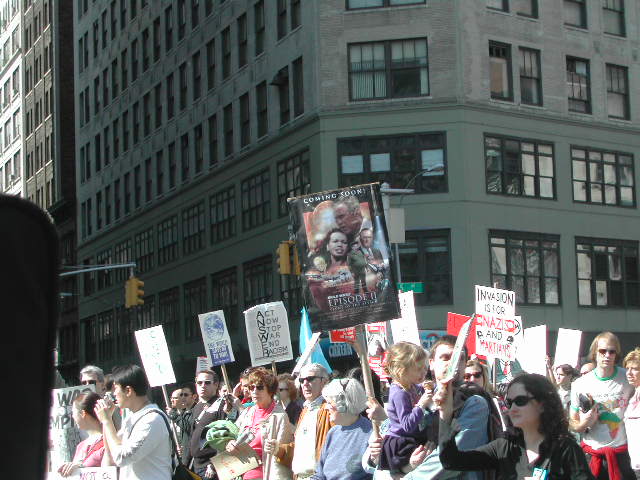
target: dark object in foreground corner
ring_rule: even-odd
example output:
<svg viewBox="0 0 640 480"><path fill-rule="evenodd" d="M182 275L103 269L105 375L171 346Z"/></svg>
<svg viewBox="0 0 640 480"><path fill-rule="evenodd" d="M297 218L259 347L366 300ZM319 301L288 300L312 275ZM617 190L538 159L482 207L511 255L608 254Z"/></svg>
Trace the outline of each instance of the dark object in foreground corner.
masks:
<svg viewBox="0 0 640 480"><path fill-rule="evenodd" d="M2 450L3 478L44 479L47 454L49 414L53 377L53 353L58 310L58 241L54 225L45 212L31 202L12 196L0 195L0 304L2 308L2 332L0 336L0 362L5 393L0 399L0 411L4 412L3 419L3 428L6 435ZM17 390L22 392L18 398L8 392Z"/></svg>

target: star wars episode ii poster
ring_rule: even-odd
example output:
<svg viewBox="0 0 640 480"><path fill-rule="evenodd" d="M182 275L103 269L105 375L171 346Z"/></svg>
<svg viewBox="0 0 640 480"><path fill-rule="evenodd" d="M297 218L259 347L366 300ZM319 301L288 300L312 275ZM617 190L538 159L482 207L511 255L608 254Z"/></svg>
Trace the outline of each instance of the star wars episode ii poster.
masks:
<svg viewBox="0 0 640 480"><path fill-rule="evenodd" d="M301 265L304 296L313 331L325 331L344 328L360 324L385 321L400 317L400 312L394 272L380 193L379 183L354 186L297 197L289 199L290 220L295 233Z"/></svg>

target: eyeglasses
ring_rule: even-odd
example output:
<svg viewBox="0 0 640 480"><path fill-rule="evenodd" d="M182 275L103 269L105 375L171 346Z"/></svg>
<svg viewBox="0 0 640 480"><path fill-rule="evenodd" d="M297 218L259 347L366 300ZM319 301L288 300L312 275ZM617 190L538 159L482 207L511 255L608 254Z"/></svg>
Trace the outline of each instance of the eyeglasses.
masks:
<svg viewBox="0 0 640 480"><path fill-rule="evenodd" d="M214 382L210 380L205 380L203 381L196 381L196 384L201 386L204 385L210 385Z"/></svg>
<svg viewBox="0 0 640 480"><path fill-rule="evenodd" d="M290 389L286 388L279 388L278 390L282 392L283 391L287 391Z"/></svg>
<svg viewBox="0 0 640 480"><path fill-rule="evenodd" d="M81 383L83 385L87 385L91 384L92 385L96 385L97 381L95 380L82 380Z"/></svg>
<svg viewBox="0 0 640 480"><path fill-rule="evenodd" d="M598 349L598 353L603 356L607 354L607 353L610 355L616 355L617 353L617 351L613 349L606 349L602 348L604 349Z"/></svg>
<svg viewBox="0 0 640 480"><path fill-rule="evenodd" d="M464 376L464 380L469 380L472 378L474 378L479 379L483 377L483 373L481 372L476 372L474 373L465 373Z"/></svg>
<svg viewBox="0 0 640 480"><path fill-rule="evenodd" d="M265 386L263 385L248 385L247 388L250 391L256 390L260 391L264 390Z"/></svg>
<svg viewBox="0 0 640 480"><path fill-rule="evenodd" d="M511 408L514 404L519 407L522 407L528 404L530 400L534 400L534 397L522 395L518 396L517 395L514 399L505 398L504 402L507 409L511 409Z"/></svg>
<svg viewBox="0 0 640 480"><path fill-rule="evenodd" d="M309 376L307 377L301 377L299 378L300 384L302 384L306 381L310 383L317 379L324 378L320 376Z"/></svg>

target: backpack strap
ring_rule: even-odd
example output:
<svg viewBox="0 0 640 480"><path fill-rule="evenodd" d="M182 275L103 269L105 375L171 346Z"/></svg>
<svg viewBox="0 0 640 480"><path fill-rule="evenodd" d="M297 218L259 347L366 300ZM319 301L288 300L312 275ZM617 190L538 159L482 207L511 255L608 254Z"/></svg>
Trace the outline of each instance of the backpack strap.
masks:
<svg viewBox="0 0 640 480"><path fill-rule="evenodd" d="M178 465L182 464L181 458L177 453L177 449L167 417L162 411L158 409L152 408L143 413L132 425L129 431L129 436L140 419L150 413L153 412L157 413L162 419L164 422L168 432L171 444L172 456L171 454L172 467L172 471L174 471L176 467L175 462L176 457Z"/></svg>

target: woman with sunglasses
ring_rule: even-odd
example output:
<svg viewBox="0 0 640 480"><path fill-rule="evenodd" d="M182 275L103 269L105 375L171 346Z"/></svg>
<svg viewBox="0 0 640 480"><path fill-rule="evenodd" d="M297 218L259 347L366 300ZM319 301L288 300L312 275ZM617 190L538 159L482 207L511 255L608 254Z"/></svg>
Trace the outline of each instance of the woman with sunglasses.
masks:
<svg viewBox="0 0 640 480"><path fill-rule="evenodd" d="M242 437L246 438L248 443L263 462L260 466L247 472L242 476L243 480L283 480L292 478L292 473L290 468L276 461L276 457L264 451L263 446L267 440L276 440L280 443L287 443L293 441L293 428L286 413L279 402L273 400L278 388L278 380L273 374L264 368L260 367L252 370L247 377L247 388L254 404L243 411L236 423L240 430ZM230 441L225 449L230 453L238 453L236 446L238 441Z"/></svg>
<svg viewBox="0 0 640 480"><path fill-rule="evenodd" d="M515 429L515 433L505 438L497 439L477 449L466 451L459 451L455 442L456 425L452 418L452 396L449 388L435 398L440 406L440 461L446 470L470 471L491 469L496 470L499 478L506 480L518 480L530 478L552 480L594 480L581 447L573 440L568 431L568 422L555 389L549 380L543 376L535 374L522 374L509 383L505 400L509 416Z"/></svg>

